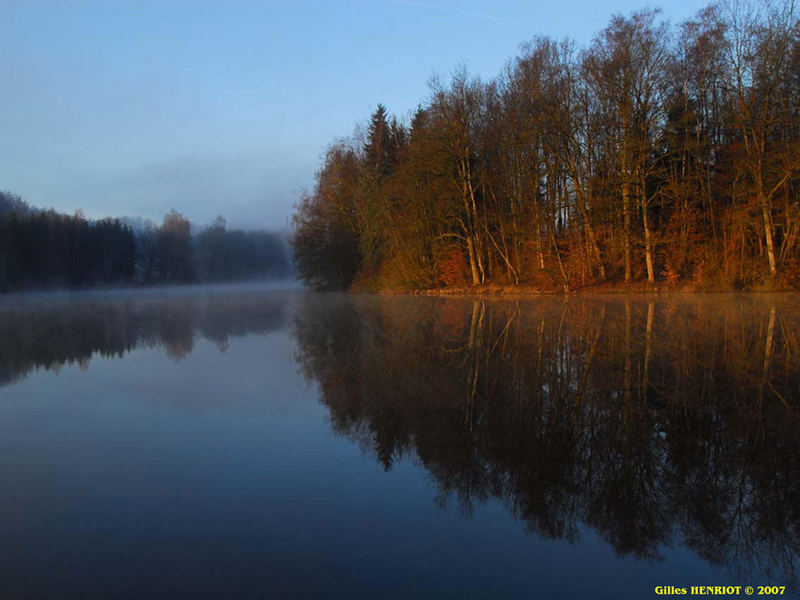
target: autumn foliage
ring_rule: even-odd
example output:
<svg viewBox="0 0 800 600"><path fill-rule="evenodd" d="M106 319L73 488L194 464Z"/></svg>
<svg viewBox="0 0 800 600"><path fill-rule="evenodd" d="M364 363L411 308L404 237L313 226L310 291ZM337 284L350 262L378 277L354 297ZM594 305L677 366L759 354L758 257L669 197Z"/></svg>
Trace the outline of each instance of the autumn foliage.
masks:
<svg viewBox="0 0 800 600"><path fill-rule="evenodd" d="M569 41L534 38L498 77L486 83L458 68L447 82L433 78L429 96L406 122L390 116L380 104L362 133L334 144L327 152L313 191L304 197L294 217L296 262L303 278L320 288L399 289L484 286L521 286L567 290L596 285L637 285L700 289L780 288L796 286L800 261L800 27L793 1L714 3L677 28L666 25L657 10L643 10L626 17L617 15L584 49Z"/></svg>

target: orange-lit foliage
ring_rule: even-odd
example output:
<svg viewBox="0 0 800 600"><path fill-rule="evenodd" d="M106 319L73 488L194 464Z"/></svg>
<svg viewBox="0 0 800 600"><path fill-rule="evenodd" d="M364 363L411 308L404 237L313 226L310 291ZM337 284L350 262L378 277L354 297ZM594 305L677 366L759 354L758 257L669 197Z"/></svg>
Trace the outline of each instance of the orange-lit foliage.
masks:
<svg viewBox="0 0 800 600"><path fill-rule="evenodd" d="M296 251L301 272L311 284L332 279L346 287L355 268L361 289L520 285L560 291L617 282L716 289L775 288L795 285L800 249L800 132L796 108L800 97L800 22L797 5L790 0L742 0L711 5L673 31L652 8L616 17L582 51L553 39L539 38L526 45L500 77L486 83L459 68L448 82L434 78L428 102L420 106L406 126L378 106L365 129L347 144L346 161L332 161L330 153L319 175L314 206L301 204L300 217L317 216L310 208L332 208L318 214L344 226L348 244L340 247L330 244L330 231L312 219L298 220ZM328 256L348 266L345 277L330 272Z"/></svg>
<svg viewBox="0 0 800 600"><path fill-rule="evenodd" d="M463 285L467 283L468 266L465 258L460 248L452 246L448 246L442 253L442 255L437 262L439 277L441 281L447 287Z"/></svg>
<svg viewBox="0 0 800 600"><path fill-rule="evenodd" d="M679 209L673 212L665 228L662 236L663 240L663 268L660 272L666 285L676 285L681 279L688 280L698 275L697 269L703 260L702 237L698 230L698 214L690 208L686 210Z"/></svg>

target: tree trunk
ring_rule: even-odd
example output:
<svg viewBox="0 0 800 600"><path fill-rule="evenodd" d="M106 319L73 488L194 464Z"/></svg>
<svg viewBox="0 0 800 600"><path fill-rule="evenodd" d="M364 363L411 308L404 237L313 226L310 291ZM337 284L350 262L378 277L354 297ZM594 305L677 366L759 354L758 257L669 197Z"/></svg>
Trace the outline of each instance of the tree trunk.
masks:
<svg viewBox="0 0 800 600"><path fill-rule="evenodd" d="M652 239L648 216L648 207L645 177L642 172L641 179L640 200L641 206L643 227L644 231L645 253L647 273L648 282L654 285L655 281L654 266L652 250Z"/></svg>
<svg viewBox="0 0 800 600"><path fill-rule="evenodd" d="M761 201L763 221L764 223L766 245L769 264L770 276L774 278L777 274L777 268L772 227L772 222L771 215L768 204L765 198L762 197Z"/></svg>
<svg viewBox="0 0 800 600"><path fill-rule="evenodd" d="M621 154L622 197L623 203L623 234L624 256L625 272L624 279L625 283L629 283L632 277L631 266L631 251L630 228L630 182L628 173L627 158L627 144L623 142ZM623 136L626 135L626 124L623 118Z"/></svg>
<svg viewBox="0 0 800 600"><path fill-rule="evenodd" d="M471 271L472 279L472 285L476 286L480 284L480 278L476 260L474 243L471 236L467 238L467 245Z"/></svg>

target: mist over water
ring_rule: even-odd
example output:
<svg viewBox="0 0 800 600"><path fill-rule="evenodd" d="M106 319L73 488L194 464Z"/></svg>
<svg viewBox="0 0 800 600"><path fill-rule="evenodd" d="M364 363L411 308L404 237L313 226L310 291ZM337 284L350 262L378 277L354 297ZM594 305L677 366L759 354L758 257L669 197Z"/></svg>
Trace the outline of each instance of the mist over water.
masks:
<svg viewBox="0 0 800 600"><path fill-rule="evenodd" d="M5 597L215 597L416 595L638 598L651 596L656 585L786 585L796 595L800 534L800 302L792 295L629 296L496 300L312 294L250 285L4 297L0 303L0 471L7 491L0 499L0 593Z"/></svg>

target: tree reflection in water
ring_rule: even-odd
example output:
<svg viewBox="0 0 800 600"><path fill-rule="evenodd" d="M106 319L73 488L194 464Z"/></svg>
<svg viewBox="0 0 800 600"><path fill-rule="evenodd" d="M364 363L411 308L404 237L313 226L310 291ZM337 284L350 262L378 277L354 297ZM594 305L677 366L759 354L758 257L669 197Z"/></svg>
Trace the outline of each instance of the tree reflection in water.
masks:
<svg viewBox="0 0 800 600"><path fill-rule="evenodd" d="M795 296L720 296L542 299L521 301L324 295L290 296L275 294L238 294L229 296L129 297L34 304L5 302L0 306L0 386L39 368L56 369L67 363L86 365L94 355L121 356L138 346L161 347L176 361L191 352L198 335L210 340L224 352L232 336L275 331L294 323L297 362L303 376L318 383L334 431L357 442L389 471L396 460L408 456L433 476L442 507L454 501L468 516L475 506L496 498L536 536L577 541L588 526L621 554L652 560L664 556L672 545L684 545L709 562L727 567L737 578L755 572L787 585L796 585L800 534L800 304Z"/></svg>
<svg viewBox="0 0 800 600"><path fill-rule="evenodd" d="M309 296L296 315L297 359L304 377L318 382L335 431L357 441L388 470L399 457L410 456L434 476L441 506L455 499L466 514L492 497L499 500L535 534L554 539L578 540L585 525L595 530L620 554L658 560L671 545L683 544L711 563L723 565L738 576L753 572L795 583L800 549L800 343L800 309L794 297L587 298L498 301L428 298Z"/></svg>
<svg viewBox="0 0 800 600"><path fill-rule="evenodd" d="M223 352L227 349L230 337L254 333L266 333L283 327L286 321L287 295L277 294L162 295L134 294L128 293L116 298L88 297L77 296L67 301L6 301L0 305L0 385L8 384L39 368L57 370L67 364L76 363L85 367L94 355L105 357L121 357L137 347L162 347L171 358L178 361L191 353L197 334L211 341Z"/></svg>

